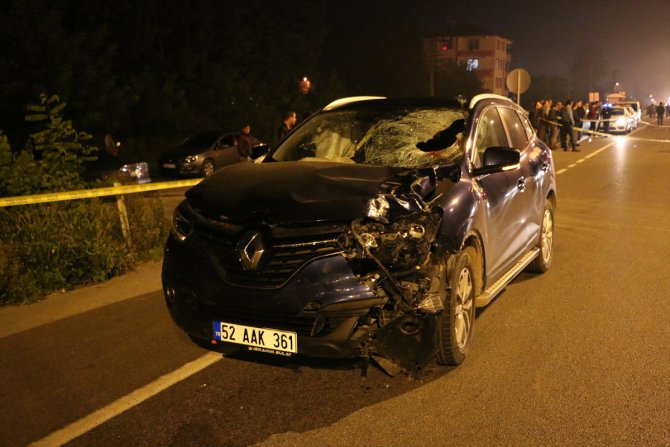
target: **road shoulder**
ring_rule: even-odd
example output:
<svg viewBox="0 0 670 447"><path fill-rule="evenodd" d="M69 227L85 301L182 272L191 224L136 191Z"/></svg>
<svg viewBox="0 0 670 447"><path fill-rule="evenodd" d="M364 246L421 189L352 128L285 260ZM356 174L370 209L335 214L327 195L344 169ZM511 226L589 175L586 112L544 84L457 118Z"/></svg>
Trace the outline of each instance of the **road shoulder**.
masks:
<svg viewBox="0 0 670 447"><path fill-rule="evenodd" d="M65 318L142 295L161 289L161 260L143 263L134 271L99 284L83 287L70 291L51 294L41 301L30 305L0 307L0 338L2 338Z"/></svg>

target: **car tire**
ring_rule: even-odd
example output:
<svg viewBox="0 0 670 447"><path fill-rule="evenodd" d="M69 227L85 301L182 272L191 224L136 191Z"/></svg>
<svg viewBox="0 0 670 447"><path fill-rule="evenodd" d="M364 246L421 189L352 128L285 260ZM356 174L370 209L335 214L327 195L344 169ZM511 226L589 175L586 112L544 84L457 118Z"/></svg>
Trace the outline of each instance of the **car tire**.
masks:
<svg viewBox="0 0 670 447"><path fill-rule="evenodd" d="M476 259L476 253L473 248L469 247L458 254L449 279L449 288L446 295L443 314L438 318L437 337L437 364L446 365L456 366L461 364L465 359L471 348L475 316L475 274L474 263Z"/></svg>
<svg viewBox="0 0 670 447"><path fill-rule="evenodd" d="M207 159L203 161L203 163L200 172L203 177L207 177L213 174L215 170L215 166L214 163L211 159Z"/></svg>
<svg viewBox="0 0 670 447"><path fill-rule="evenodd" d="M554 225L554 208L552 202L546 199L537 247L541 251L538 255L529 265L526 269L526 271L534 273L545 273L550 267L553 259Z"/></svg>

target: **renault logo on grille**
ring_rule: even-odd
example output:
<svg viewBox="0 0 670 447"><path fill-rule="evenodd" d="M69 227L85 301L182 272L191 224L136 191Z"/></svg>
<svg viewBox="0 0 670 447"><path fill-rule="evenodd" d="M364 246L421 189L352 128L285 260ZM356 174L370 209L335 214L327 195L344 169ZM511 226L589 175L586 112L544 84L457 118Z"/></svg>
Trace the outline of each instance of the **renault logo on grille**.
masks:
<svg viewBox="0 0 670 447"><path fill-rule="evenodd" d="M261 233L257 232L252 232L246 234L240 241L237 248L238 255L244 269L253 271L258 270L260 263L265 251L265 248Z"/></svg>

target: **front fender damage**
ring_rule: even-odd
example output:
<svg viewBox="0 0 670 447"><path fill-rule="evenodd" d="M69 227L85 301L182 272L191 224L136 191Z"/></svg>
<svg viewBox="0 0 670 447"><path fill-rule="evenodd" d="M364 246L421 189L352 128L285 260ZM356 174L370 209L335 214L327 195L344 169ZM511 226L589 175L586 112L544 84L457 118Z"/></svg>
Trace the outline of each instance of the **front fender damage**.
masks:
<svg viewBox="0 0 670 447"><path fill-rule="evenodd" d="M345 250L343 255L349 262L359 281L369 287L380 299L381 305L374 307L366 317L361 319L351 339L359 346L362 357L373 360L390 375L395 375L402 371L414 372L422 368L435 356L437 349L436 336L448 288L446 280L451 258L439 236L443 215L441 208L433 206L435 199L431 197L430 179L414 179L410 188L397 188L371 201L367 219L354 220L348 230L343 243Z"/></svg>

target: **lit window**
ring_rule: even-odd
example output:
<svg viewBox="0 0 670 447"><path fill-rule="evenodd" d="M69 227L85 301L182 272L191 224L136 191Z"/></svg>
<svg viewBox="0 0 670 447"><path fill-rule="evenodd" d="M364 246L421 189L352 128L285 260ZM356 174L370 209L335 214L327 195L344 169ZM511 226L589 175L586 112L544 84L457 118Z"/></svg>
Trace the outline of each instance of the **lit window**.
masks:
<svg viewBox="0 0 670 447"><path fill-rule="evenodd" d="M469 59L467 60L466 69L468 71L472 71L476 70L479 66L479 60L477 59Z"/></svg>

